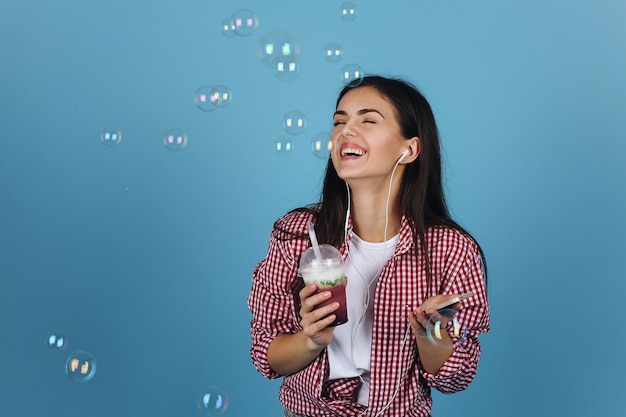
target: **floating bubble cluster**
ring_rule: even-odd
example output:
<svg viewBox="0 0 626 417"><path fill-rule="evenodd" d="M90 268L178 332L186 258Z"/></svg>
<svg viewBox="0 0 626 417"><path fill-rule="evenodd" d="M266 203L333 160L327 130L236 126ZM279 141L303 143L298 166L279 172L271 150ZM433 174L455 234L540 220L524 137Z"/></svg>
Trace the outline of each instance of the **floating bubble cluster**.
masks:
<svg viewBox="0 0 626 417"><path fill-rule="evenodd" d="M300 54L300 45L292 34L284 30L271 30L262 35L257 42L257 56L264 66L270 68L275 78L281 81L289 82L297 79L301 73ZM259 18L255 12L246 8L234 11L231 16L222 19L219 23L219 31L225 37L250 37L257 32L259 25ZM228 106L232 101L232 93L229 87L221 84L217 85L205 84L197 88L194 95L194 103L199 110L210 113ZM307 121L301 113L293 111L283 116L283 130L290 135L299 135L307 129ZM341 82L345 85L356 85L362 81L364 74L360 66L354 62L343 66L339 72ZM163 136L163 143L169 151L180 151L187 146L187 135L182 130L170 130ZM338 42L330 42L323 47L323 58L330 63L340 62L344 57L344 50ZM322 143L327 138L315 136L311 142L312 155L326 160L333 145L329 143ZM122 135L119 130L105 129L101 134L100 139L103 144L113 147L121 143ZM294 142L287 138L279 138L274 141L275 154L282 156L288 156L292 154ZM352 22L357 16L357 6L351 2L343 2L339 9L341 19Z"/></svg>
<svg viewBox="0 0 626 417"><path fill-rule="evenodd" d="M223 19L220 23L220 32L227 37L233 37L237 35L241 37L245 37L253 35L257 30L259 23L258 16L252 10L246 9L241 9L236 11L228 18Z"/></svg>
<svg viewBox="0 0 626 417"><path fill-rule="evenodd" d="M254 12L248 9L241 9L232 14L231 18L232 26L234 29L234 31L237 35L246 37L251 35L255 33L258 27L259 22L258 18Z"/></svg>
<svg viewBox="0 0 626 417"><path fill-rule="evenodd" d="M209 112L228 106L232 100L232 94L229 88L223 85L214 86L210 85L203 85L196 90L194 97L195 104L201 111Z"/></svg>
<svg viewBox="0 0 626 417"><path fill-rule="evenodd" d="M282 81L292 81L298 78L301 69L299 60L300 46L292 34L283 30L272 30L262 35L257 44L257 55L261 62L272 70L275 77ZM226 37L248 37L255 34L259 26L259 19L255 12L243 7L220 21L219 32ZM194 96L195 105L202 111L211 112L228 106L232 100L232 94L230 88L224 85L213 85L205 84L197 89ZM306 120L302 114L285 114L283 121L283 129L290 135L300 135L306 128ZM187 136L182 130L167 131L163 139L165 147L171 151L180 151L187 146ZM358 64L351 63L344 66L339 73L342 84L359 84L365 74ZM344 51L340 44L332 42L325 45L323 51L324 59L330 63L337 63L343 59ZM314 137L311 144L312 151L315 156L323 159L327 158L332 144L322 144L325 138ZM102 143L108 146L116 146L121 142L122 136L120 130L106 129L101 134L100 138ZM294 143L289 138L279 138L274 141L275 153L282 156L291 155ZM343 2L339 9L341 19L352 22L357 16L357 6L351 2Z"/></svg>

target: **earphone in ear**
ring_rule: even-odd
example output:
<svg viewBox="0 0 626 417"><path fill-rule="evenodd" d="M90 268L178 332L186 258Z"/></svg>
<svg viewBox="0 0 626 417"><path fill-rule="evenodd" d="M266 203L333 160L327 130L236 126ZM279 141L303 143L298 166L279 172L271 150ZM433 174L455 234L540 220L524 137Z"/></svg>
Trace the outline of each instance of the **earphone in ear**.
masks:
<svg viewBox="0 0 626 417"><path fill-rule="evenodd" d="M410 152L409 149L406 149L402 154L399 159L398 162L398 163L402 161L409 153Z"/></svg>

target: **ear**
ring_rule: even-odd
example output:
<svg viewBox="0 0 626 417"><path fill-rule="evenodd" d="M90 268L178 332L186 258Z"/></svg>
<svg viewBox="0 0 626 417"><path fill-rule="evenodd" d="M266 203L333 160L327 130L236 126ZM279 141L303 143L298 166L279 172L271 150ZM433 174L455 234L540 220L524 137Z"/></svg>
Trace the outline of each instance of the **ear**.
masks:
<svg viewBox="0 0 626 417"><path fill-rule="evenodd" d="M414 137L406 140L405 139L404 144L407 148L408 154L402 159L401 164L409 164L413 162L419 156L421 148L420 147L420 140L418 137Z"/></svg>

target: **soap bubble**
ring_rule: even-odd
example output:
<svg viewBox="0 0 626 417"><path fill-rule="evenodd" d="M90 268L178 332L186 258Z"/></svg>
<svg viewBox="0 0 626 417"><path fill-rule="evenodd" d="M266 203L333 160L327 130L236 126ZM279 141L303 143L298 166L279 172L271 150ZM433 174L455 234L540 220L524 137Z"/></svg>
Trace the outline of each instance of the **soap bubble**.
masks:
<svg viewBox="0 0 626 417"><path fill-rule="evenodd" d="M357 64L352 63L344 66L341 70L340 76L342 81L344 85L356 85L360 84L363 79L364 75L361 67Z"/></svg>
<svg viewBox="0 0 626 417"><path fill-rule="evenodd" d="M225 391L218 387L210 386L204 389L201 394L197 404L199 409L204 415L215 416L223 414L226 410L228 406L228 397Z"/></svg>
<svg viewBox="0 0 626 417"><path fill-rule="evenodd" d="M232 20L232 18L227 18L222 21L220 25L220 31L224 36L229 37L234 37L236 34L235 30L235 26Z"/></svg>
<svg viewBox="0 0 626 417"><path fill-rule="evenodd" d="M306 130L306 119L304 114L298 111L290 111L283 116L283 127L286 132L292 135L298 135L302 133Z"/></svg>
<svg viewBox="0 0 626 417"><path fill-rule="evenodd" d="M343 56L343 52L342 48L339 44L335 43L328 43L324 48L324 56L327 61L333 63L339 62Z"/></svg>
<svg viewBox="0 0 626 417"><path fill-rule="evenodd" d="M273 146L274 146L274 150L276 154L282 157L287 157L291 155L293 151L293 143L291 138L285 137L280 137L275 140Z"/></svg>
<svg viewBox="0 0 626 417"><path fill-rule="evenodd" d="M166 148L171 151L179 151L185 148L187 144L187 137L186 133L181 130L177 129L172 129L165 132L163 140Z"/></svg>
<svg viewBox="0 0 626 417"><path fill-rule="evenodd" d="M201 110L207 112L213 111L220 107L226 107L232 101L232 94L227 86L221 85L215 86L207 85L203 85L196 90L194 97L195 105Z"/></svg>
<svg viewBox="0 0 626 417"><path fill-rule="evenodd" d="M328 159L333 148L333 145L330 134L325 132L321 132L313 136L311 143L311 150L314 156L320 159Z"/></svg>
<svg viewBox="0 0 626 417"><path fill-rule="evenodd" d="M248 9L241 9L233 13L231 20L234 27L234 32L238 35L244 37L249 36L255 33L258 27L258 18L254 12Z"/></svg>
<svg viewBox="0 0 626 417"><path fill-rule="evenodd" d="M216 98L217 106L222 108L227 106L231 103L232 99L232 94L229 87L223 85L219 85L212 88L210 92L212 97Z"/></svg>
<svg viewBox="0 0 626 417"><path fill-rule="evenodd" d="M86 382L92 379L96 371L96 362L92 355L87 352L79 351L71 354L67 359L65 365L65 374L73 381L79 383Z"/></svg>
<svg viewBox="0 0 626 417"><path fill-rule="evenodd" d="M283 81L290 81L295 79L298 77L300 70L299 61L298 63L297 57L285 57L279 56L274 60L273 67L273 71L275 76L279 79Z"/></svg>
<svg viewBox="0 0 626 417"><path fill-rule="evenodd" d="M209 85L205 85L198 88L195 93L194 100L196 105L199 109L203 111L208 112L216 110L219 106L221 101L221 95L220 95L213 91L213 86Z"/></svg>
<svg viewBox="0 0 626 417"><path fill-rule="evenodd" d="M442 347L451 349L452 346L444 335L446 331L454 344L462 343L465 339L467 334L467 330L457 319L457 310L450 308L446 308L436 312L430 317L426 327L426 334L431 343Z"/></svg>
<svg viewBox="0 0 626 417"><path fill-rule="evenodd" d="M299 45L292 35L283 31L271 31L260 38L257 48L257 55L266 67L273 67L277 58L282 57L282 62L286 62L288 60L297 58L299 54Z"/></svg>
<svg viewBox="0 0 626 417"><path fill-rule="evenodd" d="M105 129L101 132L100 139L102 143L108 146L115 146L120 143L122 139L122 135L119 130L111 129Z"/></svg>
<svg viewBox="0 0 626 417"><path fill-rule="evenodd" d="M54 331L49 334L46 340L46 346L52 350L65 351L68 345L68 341L66 337L61 333Z"/></svg>
<svg viewBox="0 0 626 417"><path fill-rule="evenodd" d="M356 10L356 6L354 3L350 2L344 2L340 7L340 17L345 21L353 21L356 17L357 12Z"/></svg>

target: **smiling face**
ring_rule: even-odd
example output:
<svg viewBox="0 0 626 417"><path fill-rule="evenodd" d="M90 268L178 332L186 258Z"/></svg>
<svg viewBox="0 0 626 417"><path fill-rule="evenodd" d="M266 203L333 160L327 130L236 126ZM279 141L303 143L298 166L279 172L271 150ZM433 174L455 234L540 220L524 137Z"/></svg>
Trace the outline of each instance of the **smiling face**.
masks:
<svg viewBox="0 0 626 417"><path fill-rule="evenodd" d="M339 102L334 117L334 127L331 139L335 147L332 157L333 163L339 177L348 182L351 186L359 180L375 180L388 179L396 163L404 151L408 149L411 141L403 137L397 118L397 113L391 102L374 87L357 87L346 93ZM404 159L408 162L415 158L410 156Z"/></svg>

